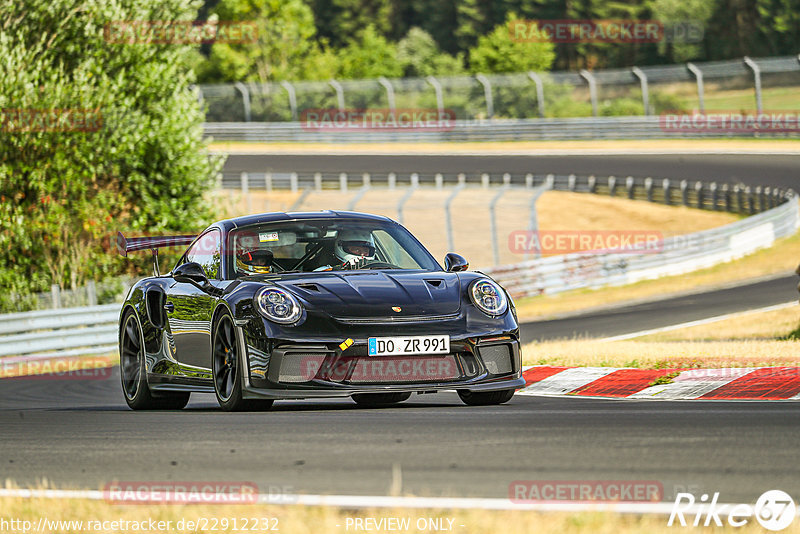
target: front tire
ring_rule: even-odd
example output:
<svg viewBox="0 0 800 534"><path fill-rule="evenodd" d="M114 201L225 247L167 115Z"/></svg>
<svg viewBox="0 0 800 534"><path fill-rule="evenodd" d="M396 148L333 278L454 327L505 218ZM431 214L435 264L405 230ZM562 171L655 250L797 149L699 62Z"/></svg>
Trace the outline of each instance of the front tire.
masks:
<svg viewBox="0 0 800 534"><path fill-rule="evenodd" d="M179 410L185 407L189 400L191 393L169 393L156 396L151 392L146 379L145 350L139 321L135 311L128 310L121 323L122 327L120 331L120 372L122 389L127 405L134 410L168 409Z"/></svg>
<svg viewBox="0 0 800 534"><path fill-rule="evenodd" d="M216 397L221 408L226 411L267 410L273 405L273 400L251 399L243 399L240 350L232 317L226 312L221 314L215 325L212 341L212 375Z"/></svg>
<svg viewBox="0 0 800 534"><path fill-rule="evenodd" d="M401 392L397 393L365 393L352 395L352 399L359 405L369 407L388 406L402 402L409 399L411 395L410 391L406 393Z"/></svg>
<svg viewBox="0 0 800 534"><path fill-rule="evenodd" d="M498 405L510 401L516 391L513 388L508 390L503 390L484 392L472 392L468 390L459 390L458 395L465 404L472 406L477 406Z"/></svg>

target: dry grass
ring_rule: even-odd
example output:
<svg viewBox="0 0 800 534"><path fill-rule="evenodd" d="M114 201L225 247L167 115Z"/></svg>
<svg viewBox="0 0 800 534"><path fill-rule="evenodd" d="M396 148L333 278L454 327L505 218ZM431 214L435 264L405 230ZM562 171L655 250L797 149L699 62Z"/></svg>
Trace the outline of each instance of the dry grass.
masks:
<svg viewBox="0 0 800 534"><path fill-rule="evenodd" d="M672 533L680 526L667 527L667 516L641 516L606 513L544 513L509 511L405 509L351 510L329 507L222 505L217 506L111 505L104 502L74 499L57 501L38 498L0 498L3 519L19 519L33 522L34 528L42 517L50 521L67 520L100 521L165 521L164 526L172 526L167 530L150 530L148 526L127 532L244 532L220 528L221 520L228 519L229 528L235 517L241 526L243 518L277 518L277 532L285 534L318 534L358 532L347 520L357 518L408 518L412 526L407 532L436 532L428 528L416 528L417 520L440 519L447 526L452 519L452 532L463 534L479 534L494 533L521 534L540 533L567 534L589 532L595 534ZM177 529L179 521L196 521L202 518L209 522L209 529ZM87 529L85 523L83 529L69 528L43 530L43 532L103 532L111 530ZM742 528L715 529L735 531L739 533L760 532L751 523ZM783 532L790 533L800 532L800 523L796 522ZM213 519L217 520L218 530L210 530ZM372 529L366 531L385 532L389 530Z"/></svg>
<svg viewBox="0 0 800 534"><path fill-rule="evenodd" d="M594 367L631 367L652 369L661 368L716 368L772 366L800 366L800 341L788 340L749 340L704 342L696 341L674 342L655 342L633 341L602 342L597 340L564 340L527 344L522 349L523 365L589 366Z"/></svg>
<svg viewBox="0 0 800 534"><path fill-rule="evenodd" d="M537 207L539 225L542 230L626 230L659 231L665 236L688 233L724 225L738 219L733 214L703 211L684 207L666 206L639 201L568 192L547 192L538 200ZM492 239L488 203L494 193L478 188L470 188L463 191L452 204L455 250L467 258L475 269L493 265ZM405 203L403 223L440 260L448 251L443 204L451 191L420 188ZM531 192L513 190L502 197L496 209L500 264L520 262L525 256L513 252L508 245L508 238L512 232L527 229ZM217 204L230 216L256 212L286 210L300 198L300 193L251 191L249 201L237 191L221 191L214 193ZM354 209L398 219L397 205L406 190L375 189L363 196ZM323 191L311 193L297 209L311 211L326 209L345 209L358 192Z"/></svg>
<svg viewBox="0 0 800 534"><path fill-rule="evenodd" d="M742 340L775 339L784 338L800 325L800 305L772 311L743 313L731 318L677 330L667 331L636 338L637 341L651 342L722 340Z"/></svg>
<svg viewBox="0 0 800 534"><path fill-rule="evenodd" d="M539 319L596 307L631 302L636 300L657 297L706 287L746 280L756 277L780 273L788 274L795 269L800 261L800 232L793 236L777 241L772 247L758 251L743 258L691 273L638 282L630 285L589 290L577 290L554 295L547 295L520 299L515 302L519 316L523 320ZM787 300L791 299L792 295L787 295Z"/></svg>

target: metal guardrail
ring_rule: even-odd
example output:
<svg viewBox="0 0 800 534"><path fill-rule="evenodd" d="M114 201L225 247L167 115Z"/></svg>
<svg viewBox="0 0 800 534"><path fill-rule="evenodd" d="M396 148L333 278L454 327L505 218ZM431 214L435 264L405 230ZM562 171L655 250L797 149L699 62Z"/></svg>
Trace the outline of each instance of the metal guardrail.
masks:
<svg viewBox="0 0 800 534"><path fill-rule="evenodd" d="M514 298L557 293L574 289L621 285L668 275L679 275L732 260L773 244L775 240L795 233L800 226L800 206L796 195L779 206L742 220L711 230L664 239L661 249L648 251L643 249L637 252L579 253L542 258L483 270L502 284Z"/></svg>
<svg viewBox="0 0 800 534"><path fill-rule="evenodd" d="M433 128L427 131L423 128L392 131L346 129L322 131L316 131L306 128L299 122L276 122L268 123L246 122L204 123L204 134L216 140L262 142L374 143L381 142L454 142L567 140L614 139L712 138L727 137L750 137L795 138L800 137L800 128L785 129L769 128L752 131L676 128L665 125L661 117L630 116L626 117L603 117L544 119L507 119L464 121L455 121L452 129L441 131Z"/></svg>
<svg viewBox="0 0 800 534"><path fill-rule="evenodd" d="M116 304L26 312L0 315L0 357L14 355L33 355L37 358L45 358L53 356L63 356L80 355L113 351L117 348L118 323L121 304Z"/></svg>
<svg viewBox="0 0 800 534"><path fill-rule="evenodd" d="M351 209L364 193L373 188L405 189L429 187L441 190L456 187L480 187L486 189L504 187L531 189L542 186L558 191L589 193L654 202L669 205L680 205L701 209L753 215L772 208L794 197L796 193L790 189L690 180L677 180L666 178L631 176L561 175L548 174L465 172L434 173L414 172L404 174L384 171L376 173L288 172L232 172L220 173L217 184L224 189L238 189L246 196L251 190L304 192L288 211L300 210L309 194L323 191L358 192L347 209Z"/></svg>

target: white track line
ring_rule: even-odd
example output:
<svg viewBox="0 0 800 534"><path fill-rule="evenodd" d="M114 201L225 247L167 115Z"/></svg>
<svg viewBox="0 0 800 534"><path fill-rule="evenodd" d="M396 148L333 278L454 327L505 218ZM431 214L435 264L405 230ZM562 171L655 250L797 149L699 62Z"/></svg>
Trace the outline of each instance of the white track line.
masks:
<svg viewBox="0 0 800 534"><path fill-rule="evenodd" d="M626 340L653 334L685 328L712 323L749 314L773 311L798 306L798 301L793 301L761 308L727 314L663 327L598 339L599 342L608 342Z"/></svg>
<svg viewBox="0 0 800 534"><path fill-rule="evenodd" d="M731 155L800 156L800 151L744 151L732 149L724 150L696 150L684 149L638 150L570 149L550 150L533 149L525 151L472 151L462 152L457 150L449 151L424 150L416 151L376 151L350 150L343 147L338 151L334 152L326 151L318 151L313 149L301 150L284 149L280 150L243 150L215 148L209 151L213 154L224 154L248 156L274 155L279 156L291 155L296 156L419 156L459 156L482 157L505 156L579 156L610 155L614 156L685 155Z"/></svg>
<svg viewBox="0 0 800 534"><path fill-rule="evenodd" d="M265 504L311 506L327 506L349 508L393 508L450 510L457 509L510 510L548 512L607 512L625 514L646 514L669 515L674 507L672 502L634 502L536 501L516 503L509 499L489 498L446 498L339 495L307 495L287 496L277 501L275 495L258 494L258 504ZM100 501L104 500L104 492L95 490L42 490L20 489L0 489L0 498L81 499ZM685 515L692 515L700 509L696 506L683 510ZM726 506L729 511L734 505L718 503L717 509ZM720 512L721 517L728 514Z"/></svg>

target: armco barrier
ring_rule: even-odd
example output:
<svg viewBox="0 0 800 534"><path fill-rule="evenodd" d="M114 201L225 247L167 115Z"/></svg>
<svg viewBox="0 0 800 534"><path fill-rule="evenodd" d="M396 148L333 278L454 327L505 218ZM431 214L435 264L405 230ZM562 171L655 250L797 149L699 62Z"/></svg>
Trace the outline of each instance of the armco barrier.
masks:
<svg viewBox="0 0 800 534"><path fill-rule="evenodd" d="M757 131L740 131L676 130L665 128L659 116L630 116L626 117L597 117L546 119L508 119L456 121L452 129L444 131L406 130L386 132L372 130L356 131L308 131L298 122L217 122L204 124L204 133L215 140L228 141L274 142L366 143L383 142L461 142L614 139L712 138L727 137L762 137L795 138L800 136L800 128L784 129L765 129Z"/></svg>
<svg viewBox="0 0 800 534"><path fill-rule="evenodd" d="M0 357L14 355L34 355L41 357L79 355L115 351L117 346L119 313L121 308L121 304L109 304L99 306L45 310L0 315Z"/></svg>
<svg viewBox="0 0 800 534"><path fill-rule="evenodd" d="M800 226L800 209L796 195L791 200L764 212L715 229L665 239L661 250L644 253L579 253L541 258L483 270L504 286L514 298L556 293L574 289L626 284L667 275L677 275L708 267L732 260L772 245L776 239L792 235Z"/></svg>

